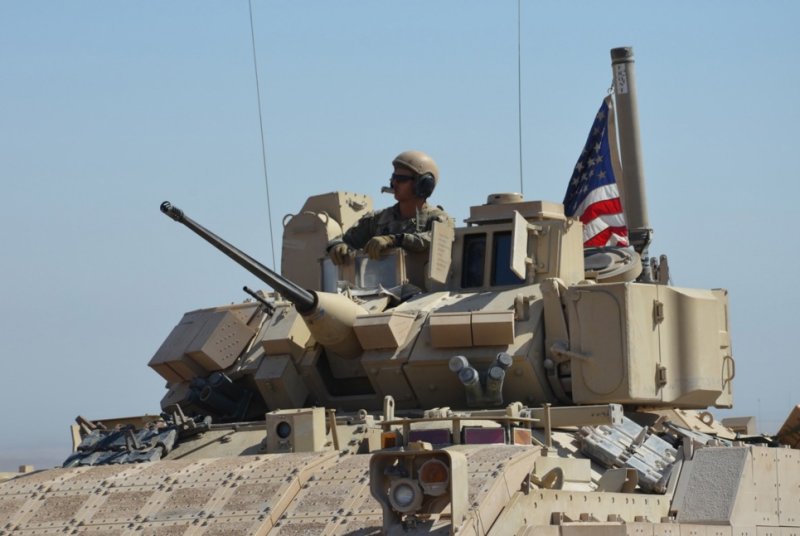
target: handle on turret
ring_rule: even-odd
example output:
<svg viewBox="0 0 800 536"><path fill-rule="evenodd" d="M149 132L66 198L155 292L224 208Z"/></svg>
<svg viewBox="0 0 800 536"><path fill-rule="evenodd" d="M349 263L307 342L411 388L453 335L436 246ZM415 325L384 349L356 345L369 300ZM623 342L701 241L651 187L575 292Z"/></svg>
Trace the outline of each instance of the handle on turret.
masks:
<svg viewBox="0 0 800 536"><path fill-rule="evenodd" d="M302 314L312 311L316 306L318 299L316 294L299 286L268 268L248 255L185 215L183 211L173 205L166 200L160 207L161 211L174 220L183 224L255 276L260 280L274 289L294 304L297 310Z"/></svg>

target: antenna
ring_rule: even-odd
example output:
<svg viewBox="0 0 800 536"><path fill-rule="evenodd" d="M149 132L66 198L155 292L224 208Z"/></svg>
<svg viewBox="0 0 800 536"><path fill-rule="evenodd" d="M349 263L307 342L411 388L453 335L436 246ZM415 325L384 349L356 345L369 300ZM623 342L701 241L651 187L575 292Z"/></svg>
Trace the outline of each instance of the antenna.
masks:
<svg viewBox="0 0 800 536"><path fill-rule="evenodd" d="M272 268L275 269L275 260L274 237L272 222L270 196L266 160L266 149L262 113L262 107L260 95L260 90L254 31L253 17L252 0L248 0L252 46L258 109L258 113L261 141L262 163L263 172L265 181L269 227L269 234L272 263Z"/></svg>
<svg viewBox="0 0 800 536"><path fill-rule="evenodd" d="M519 164L520 186L520 193L524 195L523 182L523 166L522 143L522 107L521 84L521 0L518 0L517 10L518 64L518 130L519 152Z"/></svg>

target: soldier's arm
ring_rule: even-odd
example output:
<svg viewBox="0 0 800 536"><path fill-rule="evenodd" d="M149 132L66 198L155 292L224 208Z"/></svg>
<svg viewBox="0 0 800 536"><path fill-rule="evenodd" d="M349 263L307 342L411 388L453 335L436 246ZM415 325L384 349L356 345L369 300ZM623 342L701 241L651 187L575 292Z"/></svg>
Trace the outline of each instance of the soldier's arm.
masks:
<svg viewBox="0 0 800 536"><path fill-rule="evenodd" d="M362 249L367 242L374 234L374 227L375 213L369 213L358 220L356 224L347 230L344 234L341 240L346 243L351 247L355 249Z"/></svg>
<svg viewBox="0 0 800 536"><path fill-rule="evenodd" d="M423 252L430 250L431 238L431 234L434 221L446 222L448 218L447 213L442 210L438 210L428 216L424 231L409 233L404 233L398 245L407 251L416 252Z"/></svg>
<svg viewBox="0 0 800 536"><path fill-rule="evenodd" d="M404 233L399 245L404 249L411 252L423 252L429 250L431 241L431 231L423 231L425 232L409 233Z"/></svg>

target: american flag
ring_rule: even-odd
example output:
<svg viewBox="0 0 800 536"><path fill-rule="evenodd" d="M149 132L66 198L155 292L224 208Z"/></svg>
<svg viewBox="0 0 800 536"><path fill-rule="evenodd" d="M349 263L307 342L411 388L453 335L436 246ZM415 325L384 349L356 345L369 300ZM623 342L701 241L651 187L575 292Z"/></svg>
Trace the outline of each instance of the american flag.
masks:
<svg viewBox="0 0 800 536"><path fill-rule="evenodd" d="M604 100L596 116L584 148L576 164L563 202L567 216L580 219L584 226L583 235L584 247L618 246L629 246L628 233L615 175L615 170L621 169L616 151L610 148L610 136L615 136L611 98L609 95Z"/></svg>

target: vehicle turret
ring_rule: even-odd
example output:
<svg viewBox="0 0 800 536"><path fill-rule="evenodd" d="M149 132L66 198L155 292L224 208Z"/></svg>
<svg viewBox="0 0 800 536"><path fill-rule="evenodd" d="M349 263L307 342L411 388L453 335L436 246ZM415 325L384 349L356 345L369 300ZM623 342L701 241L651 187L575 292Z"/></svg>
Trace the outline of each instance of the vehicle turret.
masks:
<svg viewBox="0 0 800 536"><path fill-rule="evenodd" d="M323 291L304 289L245 254L168 203L161 204L162 212L185 225L275 290L276 312L265 317L228 372L245 392L255 384L267 408L301 407L308 399L339 410L378 409L387 394L403 409L434 407L500 407L512 400L530 404L585 404L608 403L701 408L730 405L733 364L727 332L726 292L678 288L649 282L633 281L641 270L637 260L608 277L584 266L580 222L564 216L561 204L524 200L520 194L491 194L484 205L472 207L466 227L435 226L425 272L430 283L437 255L453 261L430 291L407 284L419 260L399 250L384 260L359 259L354 267L334 268L321 251L304 251L307 266L319 266L319 273L334 270L335 287L320 281ZM279 326L280 318L299 318L287 333L285 345L271 344L270 338L288 328ZM278 406L274 393L276 380L284 394ZM202 386L202 401L211 400L206 384ZM285 356L289 345L295 344L291 360ZM280 378L263 379L266 369ZM298 326L308 329L304 339ZM176 396L161 403L176 403ZM189 378L196 384L204 379Z"/></svg>

